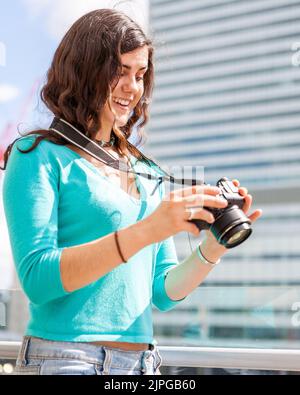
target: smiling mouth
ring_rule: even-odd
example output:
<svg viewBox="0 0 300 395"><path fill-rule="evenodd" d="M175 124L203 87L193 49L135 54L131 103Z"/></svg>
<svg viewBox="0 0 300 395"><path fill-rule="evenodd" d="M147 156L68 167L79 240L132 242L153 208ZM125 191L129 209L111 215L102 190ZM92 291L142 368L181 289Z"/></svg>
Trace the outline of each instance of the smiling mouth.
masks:
<svg viewBox="0 0 300 395"><path fill-rule="evenodd" d="M119 97L115 97L112 99L113 103L114 103L119 107L125 109L129 109L129 107L132 101L132 99L127 99Z"/></svg>
<svg viewBox="0 0 300 395"><path fill-rule="evenodd" d="M125 105L117 102L114 102L114 103L122 108L129 108L129 105Z"/></svg>
<svg viewBox="0 0 300 395"><path fill-rule="evenodd" d="M127 106L121 104L114 101L115 102L113 102L116 107L124 112L128 112L129 110L129 105L125 105Z"/></svg>

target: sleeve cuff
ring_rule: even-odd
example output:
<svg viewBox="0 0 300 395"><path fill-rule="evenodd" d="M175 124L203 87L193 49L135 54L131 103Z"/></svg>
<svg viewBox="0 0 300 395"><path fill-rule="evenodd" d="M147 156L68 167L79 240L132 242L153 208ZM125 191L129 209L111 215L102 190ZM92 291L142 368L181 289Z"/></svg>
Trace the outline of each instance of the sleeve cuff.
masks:
<svg viewBox="0 0 300 395"><path fill-rule="evenodd" d="M182 299L178 300L174 300L169 297L166 291L165 284L165 280L168 274L168 272L167 271L164 275L159 278L157 285L157 290L159 290L159 295L157 295L159 301L159 305L156 306L162 311L166 311L170 310L176 306L179 303L185 300L187 298L186 297Z"/></svg>

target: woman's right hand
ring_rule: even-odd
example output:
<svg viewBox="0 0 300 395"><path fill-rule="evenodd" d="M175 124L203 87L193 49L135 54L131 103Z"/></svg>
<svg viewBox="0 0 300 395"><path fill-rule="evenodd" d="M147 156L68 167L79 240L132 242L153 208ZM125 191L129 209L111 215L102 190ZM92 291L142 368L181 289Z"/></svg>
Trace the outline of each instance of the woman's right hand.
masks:
<svg viewBox="0 0 300 395"><path fill-rule="evenodd" d="M161 241L182 231L187 231L198 237L200 232L198 228L194 223L190 222L191 219L198 219L203 220L209 223L213 223L215 219L212 213L204 208L225 208L229 202L219 196L220 192L219 188L215 186L204 185L180 189L170 192L162 201L155 211L145 219L150 224L150 228L153 233L151 236L157 242ZM193 216L190 218L192 206L193 208Z"/></svg>

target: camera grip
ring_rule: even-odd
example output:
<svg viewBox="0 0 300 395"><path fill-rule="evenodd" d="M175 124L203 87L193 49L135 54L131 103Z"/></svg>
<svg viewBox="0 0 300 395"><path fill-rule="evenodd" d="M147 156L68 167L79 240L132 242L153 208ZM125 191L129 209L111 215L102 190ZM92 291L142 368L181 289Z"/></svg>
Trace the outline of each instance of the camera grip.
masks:
<svg viewBox="0 0 300 395"><path fill-rule="evenodd" d="M193 219L189 221L192 222L197 226L199 230L209 230L211 226L212 225L203 220L197 219Z"/></svg>

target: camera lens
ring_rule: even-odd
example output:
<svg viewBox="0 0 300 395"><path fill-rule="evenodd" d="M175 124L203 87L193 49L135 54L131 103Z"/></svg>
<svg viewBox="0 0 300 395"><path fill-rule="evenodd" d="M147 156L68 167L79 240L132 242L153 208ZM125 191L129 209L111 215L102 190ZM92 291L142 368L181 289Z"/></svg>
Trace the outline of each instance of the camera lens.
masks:
<svg viewBox="0 0 300 395"><path fill-rule="evenodd" d="M245 235L249 234L248 233L247 230L244 229L236 233L231 237L230 238L227 242L227 244L231 244L230 245L234 244L240 240L244 240Z"/></svg>
<svg viewBox="0 0 300 395"><path fill-rule="evenodd" d="M237 206L233 206L228 209L224 210L216 219L211 228L212 232L220 244L224 245L228 249L232 248L242 243L249 237L252 232L251 226L251 222L241 209L240 210Z"/></svg>
<svg viewBox="0 0 300 395"><path fill-rule="evenodd" d="M252 232L251 228L250 228L249 224L246 223L236 226L224 235L223 242L226 248L232 248L240 244L246 240L250 235Z"/></svg>

